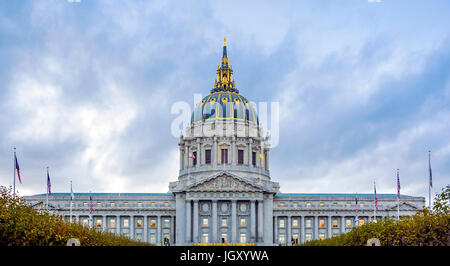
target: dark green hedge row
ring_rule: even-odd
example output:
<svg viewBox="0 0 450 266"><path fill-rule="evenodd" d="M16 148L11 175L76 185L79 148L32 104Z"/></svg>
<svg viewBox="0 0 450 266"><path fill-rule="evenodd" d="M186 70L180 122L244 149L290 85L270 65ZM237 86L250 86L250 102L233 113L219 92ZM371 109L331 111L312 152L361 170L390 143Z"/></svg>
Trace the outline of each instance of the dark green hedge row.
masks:
<svg viewBox="0 0 450 266"><path fill-rule="evenodd" d="M447 186L440 195L436 197L432 209L424 208L412 216L401 217L399 221L395 219L385 219L376 223L372 222L366 224L360 227L353 228L350 232L326 239L322 240L314 240L302 245L313 246L365 246L368 239L373 238L379 239L382 246L450 246L450 219L449 210L450 186Z"/></svg>
<svg viewBox="0 0 450 266"><path fill-rule="evenodd" d="M0 185L0 245L7 246L65 246L69 238L78 238L83 246L126 246L149 245L151 244L131 240L125 236L121 236L107 232L102 232L89 228L78 223L70 223L64 222L60 216L52 215L47 212L38 211L26 204L22 198L18 197L13 197L10 190Z"/></svg>

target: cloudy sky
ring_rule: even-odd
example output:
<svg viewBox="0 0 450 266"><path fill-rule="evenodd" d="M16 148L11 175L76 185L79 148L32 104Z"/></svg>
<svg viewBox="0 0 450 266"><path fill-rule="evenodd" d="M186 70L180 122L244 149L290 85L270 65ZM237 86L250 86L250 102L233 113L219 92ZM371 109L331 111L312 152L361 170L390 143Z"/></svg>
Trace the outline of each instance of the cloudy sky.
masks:
<svg viewBox="0 0 450 266"><path fill-rule="evenodd" d="M301 192L372 193L375 179L378 193L396 193L396 168L400 169L402 194L428 196L428 149L432 150L433 185L435 193L450 182L450 23L450 5L448 1L383 0L380 4L365 0L331 1L176 1L120 1L82 0L78 3L65 0L0 1L0 185L10 186L13 181L13 146L17 151L23 184L17 186L21 196L46 192L46 166L50 167L53 192L67 192L71 179L77 192L167 192L169 182L176 180L179 166L178 139L171 134L171 124L178 115L170 113L173 104L182 100L193 106L194 94L207 95L212 87L222 50L223 38L227 36L228 54L235 73L237 89L253 102L280 102L279 144L271 150L270 165L272 179L280 183L282 192Z"/></svg>

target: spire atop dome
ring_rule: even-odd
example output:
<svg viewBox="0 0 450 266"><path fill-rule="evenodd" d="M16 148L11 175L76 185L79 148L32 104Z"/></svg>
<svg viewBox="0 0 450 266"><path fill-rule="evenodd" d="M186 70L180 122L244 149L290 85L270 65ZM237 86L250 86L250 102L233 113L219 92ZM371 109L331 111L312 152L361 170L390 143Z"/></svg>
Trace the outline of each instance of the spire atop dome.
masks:
<svg viewBox="0 0 450 266"><path fill-rule="evenodd" d="M235 86L233 78L233 71L228 59L227 54L226 38L224 38L223 54L219 65L217 71L217 76L214 84L214 88L211 90L211 94L212 93L220 91L226 91L238 93L240 92L235 88Z"/></svg>

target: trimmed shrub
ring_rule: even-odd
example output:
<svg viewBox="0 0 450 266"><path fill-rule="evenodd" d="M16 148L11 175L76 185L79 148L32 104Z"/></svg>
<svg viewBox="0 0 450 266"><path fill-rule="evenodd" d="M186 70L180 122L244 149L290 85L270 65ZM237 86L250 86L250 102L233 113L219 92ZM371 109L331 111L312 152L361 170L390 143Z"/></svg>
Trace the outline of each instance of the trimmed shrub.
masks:
<svg viewBox="0 0 450 266"><path fill-rule="evenodd" d="M127 237L108 232L102 232L86 227L79 223L70 223L64 222L60 216L50 214L46 211L37 211L31 206L25 203L23 199L17 196L12 196L11 190L0 185L0 246L65 246L67 242L70 238L78 238L82 246L125 246L152 245L147 243L132 240Z"/></svg>
<svg viewBox="0 0 450 266"><path fill-rule="evenodd" d="M382 246L450 246L450 219L449 210L450 186L447 186L440 195L437 196L433 205L433 209L424 208L412 216L404 216L398 221L395 219L385 219L381 221L368 223L360 227L354 227L350 232L326 239L322 240L314 240L302 245L311 246L366 246L368 238L378 238Z"/></svg>

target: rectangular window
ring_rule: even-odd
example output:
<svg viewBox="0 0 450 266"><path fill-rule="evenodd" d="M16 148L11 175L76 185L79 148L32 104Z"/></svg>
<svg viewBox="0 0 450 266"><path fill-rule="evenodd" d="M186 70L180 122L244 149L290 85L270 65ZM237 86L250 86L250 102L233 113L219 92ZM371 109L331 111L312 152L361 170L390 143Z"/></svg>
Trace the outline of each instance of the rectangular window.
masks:
<svg viewBox="0 0 450 266"><path fill-rule="evenodd" d="M321 240L325 239L325 234L321 233L320 235L319 233L319 239Z"/></svg>
<svg viewBox="0 0 450 266"><path fill-rule="evenodd" d="M299 227L298 223L298 219L296 218L292 220L292 224L293 228L298 228Z"/></svg>
<svg viewBox="0 0 450 266"><path fill-rule="evenodd" d="M365 225L363 224L365 223L364 219L360 219L359 222L359 226Z"/></svg>
<svg viewBox="0 0 450 266"><path fill-rule="evenodd" d="M150 243L156 244L156 234L154 233L150 233L150 241L149 239Z"/></svg>
<svg viewBox="0 0 450 266"><path fill-rule="evenodd" d="M311 207L311 203L307 202L309 203L306 203L306 208L310 208Z"/></svg>
<svg viewBox="0 0 450 266"><path fill-rule="evenodd" d="M150 228L155 228L156 226L156 219L152 218L151 220L150 218Z"/></svg>
<svg viewBox="0 0 450 266"><path fill-rule="evenodd" d="M163 236L163 243L165 243L169 244L170 242L170 235L167 233L166 232Z"/></svg>
<svg viewBox="0 0 450 266"><path fill-rule="evenodd" d="M305 236L305 240L307 241L311 241L312 238L312 234L310 233L306 233Z"/></svg>
<svg viewBox="0 0 450 266"><path fill-rule="evenodd" d="M209 242L209 238L208 233L203 233L202 236L203 243L208 243Z"/></svg>
<svg viewBox="0 0 450 266"><path fill-rule="evenodd" d="M221 236L221 243L227 243L227 234L226 233L222 233Z"/></svg>
<svg viewBox="0 0 450 266"><path fill-rule="evenodd" d="M240 236L240 243L246 243L247 242L246 237L246 233L241 233Z"/></svg>
<svg viewBox="0 0 450 266"><path fill-rule="evenodd" d="M128 202L124 202L123 205L124 207L128 207Z"/></svg>
<svg viewBox="0 0 450 266"><path fill-rule="evenodd" d="M307 228L311 228L312 226L312 220L309 218L305 220L305 227Z"/></svg>
<svg viewBox="0 0 450 266"><path fill-rule="evenodd" d="M285 220L284 219L280 219L279 222L279 228L285 228Z"/></svg>
<svg viewBox="0 0 450 266"><path fill-rule="evenodd" d="M165 218L164 220L163 218L163 224L164 228L169 228L170 224L170 222L169 218Z"/></svg>
<svg viewBox="0 0 450 266"><path fill-rule="evenodd" d="M284 234L280 234L279 237L279 243L284 244L286 243L286 238Z"/></svg>
<svg viewBox="0 0 450 266"><path fill-rule="evenodd" d="M83 207L88 207L88 202L83 202Z"/></svg>
<svg viewBox="0 0 450 266"><path fill-rule="evenodd" d="M222 218L221 222L222 220L221 226L223 227L227 227L227 218Z"/></svg>
<svg viewBox="0 0 450 266"><path fill-rule="evenodd" d="M136 240L138 241L142 241L142 233L136 233Z"/></svg>
<svg viewBox="0 0 450 266"><path fill-rule="evenodd" d="M101 202L97 202L97 207L101 207L101 205L102 207Z"/></svg>
<svg viewBox="0 0 450 266"><path fill-rule="evenodd" d="M211 151L212 150L209 149L205 150L205 164L211 164Z"/></svg>
<svg viewBox="0 0 450 266"><path fill-rule="evenodd" d="M244 150L239 149L238 152L238 164L244 164Z"/></svg>
<svg viewBox="0 0 450 266"><path fill-rule="evenodd" d="M338 228L338 219L337 218L333 218L332 221L332 227L334 228Z"/></svg>
<svg viewBox="0 0 450 266"><path fill-rule="evenodd" d="M101 218L97 218L96 220L96 224L98 228L102 227L102 219Z"/></svg>
<svg viewBox="0 0 450 266"><path fill-rule="evenodd" d="M352 220L348 218L346 220L346 227L348 228L352 227Z"/></svg>
<svg viewBox="0 0 450 266"><path fill-rule="evenodd" d="M88 226L89 225L89 221L88 218L82 218L82 223L84 226Z"/></svg>
<svg viewBox="0 0 450 266"><path fill-rule="evenodd" d="M240 225L241 227L245 227L246 225L246 219L245 218L241 218L240 221Z"/></svg>
<svg viewBox="0 0 450 266"><path fill-rule="evenodd" d="M139 217L136 221L136 226L137 228L141 228L143 225L143 220L140 218Z"/></svg>
<svg viewBox="0 0 450 266"><path fill-rule="evenodd" d="M124 228L128 228L129 226L129 218L124 218L123 222L123 226Z"/></svg>
<svg viewBox="0 0 450 266"><path fill-rule="evenodd" d="M109 223L109 227L111 228L115 228L116 226L115 227L116 219L114 218L110 218Z"/></svg>
<svg viewBox="0 0 450 266"><path fill-rule="evenodd" d="M252 152L252 165L255 166L256 166L256 152Z"/></svg>
<svg viewBox="0 0 450 266"><path fill-rule="evenodd" d="M143 207L143 203L142 202L138 202L137 205L137 207Z"/></svg>
<svg viewBox="0 0 450 266"><path fill-rule="evenodd" d="M322 202L320 202L319 206L322 207L324 207L326 205Z"/></svg>
<svg viewBox="0 0 450 266"><path fill-rule="evenodd" d="M292 236L293 244L298 244L298 234L293 234Z"/></svg>
<svg viewBox="0 0 450 266"><path fill-rule="evenodd" d="M202 222L203 220L202 225L204 227L208 227L208 218L203 218Z"/></svg>
<svg viewBox="0 0 450 266"><path fill-rule="evenodd" d="M284 202L280 202L279 205L279 207L283 208L284 206L285 208L285 203Z"/></svg>
<svg viewBox="0 0 450 266"><path fill-rule="evenodd" d="M320 219L319 220L319 226L320 228L324 228L325 226L325 222L323 221L326 221L322 218Z"/></svg>
<svg viewBox="0 0 450 266"><path fill-rule="evenodd" d="M221 163L223 164L227 164L228 162L228 149L221 149Z"/></svg>
<svg viewBox="0 0 450 266"><path fill-rule="evenodd" d="M193 165L196 166L197 162L197 152L193 152L193 159L192 157L193 161Z"/></svg>
<svg viewBox="0 0 450 266"><path fill-rule="evenodd" d="M115 202L111 202L110 205L110 207L115 207L115 205L116 207Z"/></svg>

